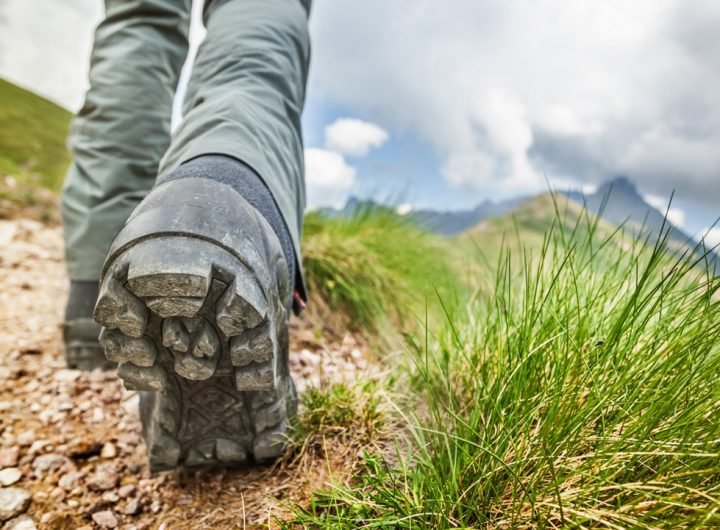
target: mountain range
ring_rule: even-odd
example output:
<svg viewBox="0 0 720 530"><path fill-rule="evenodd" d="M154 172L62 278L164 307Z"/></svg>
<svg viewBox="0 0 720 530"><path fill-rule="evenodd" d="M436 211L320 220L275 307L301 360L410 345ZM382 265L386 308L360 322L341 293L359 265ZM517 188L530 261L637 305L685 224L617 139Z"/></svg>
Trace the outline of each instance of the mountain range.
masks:
<svg viewBox="0 0 720 530"><path fill-rule="evenodd" d="M645 201L635 185L626 176L618 176L601 184L593 193L586 194L572 190L557 193L585 207L590 213L599 214L606 220L617 226L622 226L639 236L655 238L662 232L667 232L667 240L670 248L680 252L696 248L697 244L691 237L665 219L663 214ZM519 207L538 196L527 195L497 202L485 200L472 209L452 211L441 211L429 209L413 210L406 215L427 231L449 236L456 236L468 231L486 219L510 215ZM378 205L371 201L351 197L341 210L323 210L326 214L336 216L350 215L364 205ZM717 265L720 257L713 253L710 260ZM695 254L700 255L700 251L696 249Z"/></svg>

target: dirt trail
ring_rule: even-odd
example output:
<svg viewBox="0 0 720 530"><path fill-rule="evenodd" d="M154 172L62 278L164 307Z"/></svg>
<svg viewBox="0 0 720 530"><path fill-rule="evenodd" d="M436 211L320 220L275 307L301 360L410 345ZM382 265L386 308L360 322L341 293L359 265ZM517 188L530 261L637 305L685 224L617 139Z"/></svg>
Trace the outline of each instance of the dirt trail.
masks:
<svg viewBox="0 0 720 530"><path fill-rule="evenodd" d="M309 492L348 472L348 461L358 458L339 448L311 451L300 460L275 469L263 468L150 474L146 466L137 408L137 393L126 391L113 372L82 372L65 369L62 355L61 320L67 287L60 229L27 220L0 221L0 485L30 492L33 498L23 517L15 522L17 528L37 528L138 528L250 528L257 524L273 525L272 518L287 512L284 501L304 501ZM300 390L326 379L350 381L369 369L367 353L350 334L337 343L322 338L322 332L301 321L293 322L291 364Z"/></svg>

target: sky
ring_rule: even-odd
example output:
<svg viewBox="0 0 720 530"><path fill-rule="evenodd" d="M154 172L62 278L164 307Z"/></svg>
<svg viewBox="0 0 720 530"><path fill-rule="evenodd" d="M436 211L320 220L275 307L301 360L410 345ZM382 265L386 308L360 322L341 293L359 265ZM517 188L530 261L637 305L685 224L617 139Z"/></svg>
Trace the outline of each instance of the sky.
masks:
<svg viewBox="0 0 720 530"><path fill-rule="evenodd" d="M675 192L671 220L692 235L703 234L720 214L720 38L720 2L713 0L460 0L445 3L435 0L315 0L310 23L313 54L303 123L309 207L341 205L349 195L371 196L403 203L403 210L425 207L447 210L472 207L479 202L569 187L590 191L609 178L625 174L638 186L648 202L664 211L671 193ZM93 30L103 13L101 0L0 0L0 74L75 110L82 103ZM197 16L190 39L195 48L205 31ZM707 239L720 244L720 230L714 230Z"/></svg>

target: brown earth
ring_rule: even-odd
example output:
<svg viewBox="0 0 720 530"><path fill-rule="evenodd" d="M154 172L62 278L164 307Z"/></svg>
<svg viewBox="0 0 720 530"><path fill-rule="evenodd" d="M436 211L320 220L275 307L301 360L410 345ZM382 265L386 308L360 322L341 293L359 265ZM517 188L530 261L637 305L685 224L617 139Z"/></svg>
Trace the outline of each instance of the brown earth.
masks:
<svg viewBox="0 0 720 530"><path fill-rule="evenodd" d="M33 495L22 528L88 529L93 528L148 529L277 527L275 519L290 515L288 503L306 504L311 493L331 482L349 479L363 449L347 439L318 435L304 441L303 448L273 467L250 467L245 469L184 471L149 474L137 411L138 394L125 390L114 372L82 372L64 369L61 335L62 315L68 282L65 273L60 229L21 219L0 222L0 478L1 486L25 489ZM353 381L360 377L377 377L377 368L362 341L349 334L334 338L332 333L302 320L292 322L291 364L300 391L324 381Z"/></svg>

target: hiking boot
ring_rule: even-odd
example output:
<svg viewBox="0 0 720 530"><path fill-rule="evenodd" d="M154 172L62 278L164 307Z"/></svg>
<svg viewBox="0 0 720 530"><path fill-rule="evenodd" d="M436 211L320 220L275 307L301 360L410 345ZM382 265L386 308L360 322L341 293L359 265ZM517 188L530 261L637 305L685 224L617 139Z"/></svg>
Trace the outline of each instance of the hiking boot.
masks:
<svg viewBox="0 0 720 530"><path fill-rule="evenodd" d="M141 391L141 416L151 471L208 464L236 464L252 460L261 462L276 458L283 450L288 418L296 411L297 399L288 366L289 269L281 242L270 224L233 186L208 178L193 177L167 181L157 186L135 210L112 244L102 272L99 296L93 316L103 327L99 338L109 361L118 363L118 373L128 389Z"/></svg>
<svg viewBox="0 0 720 530"><path fill-rule="evenodd" d="M65 357L68 368L81 370L106 369L114 368L115 364L107 360L98 339L101 328L93 319L93 308L96 302L98 294L98 283L94 281L83 282L71 281L63 329L63 336L65 347Z"/></svg>

